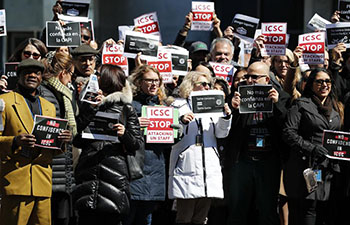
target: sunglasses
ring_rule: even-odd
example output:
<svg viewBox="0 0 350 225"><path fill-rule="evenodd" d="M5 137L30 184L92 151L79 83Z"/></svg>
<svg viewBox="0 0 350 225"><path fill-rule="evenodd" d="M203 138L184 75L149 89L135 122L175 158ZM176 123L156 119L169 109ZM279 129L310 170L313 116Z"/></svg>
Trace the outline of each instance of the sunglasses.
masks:
<svg viewBox="0 0 350 225"><path fill-rule="evenodd" d="M208 85L209 88L211 88L211 83L203 82L198 82L194 84L198 85L202 85L205 89Z"/></svg>
<svg viewBox="0 0 350 225"><path fill-rule="evenodd" d="M250 77L252 80L257 80L263 77L268 77L265 75L261 75L249 74L245 74L244 77L244 79L249 80Z"/></svg>
<svg viewBox="0 0 350 225"><path fill-rule="evenodd" d="M29 51L24 51L23 54L25 58L30 58L31 55L33 58L34 59L39 59L41 56L41 54L35 53L33 53Z"/></svg>
<svg viewBox="0 0 350 225"><path fill-rule="evenodd" d="M323 85L321 84L326 83L326 85L331 85L332 84L332 80L328 79L322 80L324 79L318 79L314 81L317 85Z"/></svg>

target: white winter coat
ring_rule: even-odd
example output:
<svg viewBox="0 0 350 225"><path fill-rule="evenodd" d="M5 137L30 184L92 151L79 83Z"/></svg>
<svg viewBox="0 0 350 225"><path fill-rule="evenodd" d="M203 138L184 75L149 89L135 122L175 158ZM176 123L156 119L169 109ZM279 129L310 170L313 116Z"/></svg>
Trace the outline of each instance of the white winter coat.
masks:
<svg viewBox="0 0 350 225"><path fill-rule="evenodd" d="M183 125L184 138L173 146L170 157L169 180L168 194L170 199L178 198L185 199L189 199L205 197L214 198L223 198L223 182L222 175L216 138L223 138L228 135L231 125L231 118L227 119L215 117L210 117L206 118L202 118L203 136L203 146L196 146L196 136L198 133L198 126L195 120L191 121L188 125ZM182 99L174 101L173 106L179 108L179 117L191 111L189 105L186 100Z"/></svg>

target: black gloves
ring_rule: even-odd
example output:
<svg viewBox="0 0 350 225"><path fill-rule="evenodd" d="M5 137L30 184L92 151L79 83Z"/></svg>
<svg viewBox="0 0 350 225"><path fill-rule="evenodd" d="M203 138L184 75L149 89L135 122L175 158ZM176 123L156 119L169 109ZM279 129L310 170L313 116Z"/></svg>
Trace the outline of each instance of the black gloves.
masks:
<svg viewBox="0 0 350 225"><path fill-rule="evenodd" d="M325 147L318 145L316 145L313 150L313 154L314 153L316 157L324 157L328 154L329 154L327 149Z"/></svg>

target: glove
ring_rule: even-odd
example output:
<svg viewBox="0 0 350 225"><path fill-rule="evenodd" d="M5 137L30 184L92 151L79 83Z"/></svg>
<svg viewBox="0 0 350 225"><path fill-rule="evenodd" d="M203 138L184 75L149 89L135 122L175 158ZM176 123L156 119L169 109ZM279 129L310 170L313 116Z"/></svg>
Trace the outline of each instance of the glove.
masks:
<svg viewBox="0 0 350 225"><path fill-rule="evenodd" d="M313 150L313 154L314 153L316 157L324 157L329 154L327 149L325 147L318 145L316 145Z"/></svg>

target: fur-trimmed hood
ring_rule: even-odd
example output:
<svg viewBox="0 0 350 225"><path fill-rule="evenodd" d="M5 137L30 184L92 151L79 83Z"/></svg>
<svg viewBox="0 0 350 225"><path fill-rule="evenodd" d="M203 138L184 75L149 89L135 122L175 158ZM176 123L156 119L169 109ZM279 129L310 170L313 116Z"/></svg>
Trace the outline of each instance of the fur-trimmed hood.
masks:
<svg viewBox="0 0 350 225"><path fill-rule="evenodd" d="M133 96L131 86L128 80L126 80L126 84L124 88L119 92L115 92L108 95L104 98L102 104L119 102L126 103L131 103L133 99Z"/></svg>

